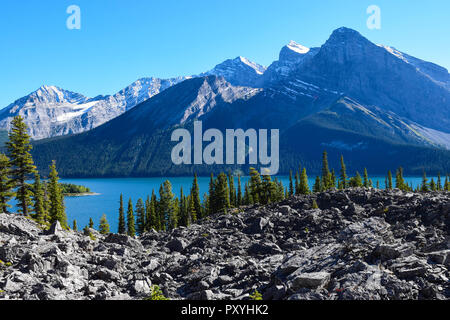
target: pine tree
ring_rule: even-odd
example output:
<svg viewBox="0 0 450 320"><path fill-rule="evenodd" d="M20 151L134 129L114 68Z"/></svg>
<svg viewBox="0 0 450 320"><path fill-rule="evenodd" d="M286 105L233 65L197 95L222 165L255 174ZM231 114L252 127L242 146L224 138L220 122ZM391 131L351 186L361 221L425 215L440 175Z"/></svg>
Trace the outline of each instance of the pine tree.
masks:
<svg viewBox="0 0 450 320"><path fill-rule="evenodd" d="M30 141L30 137L26 130L28 130L27 126L24 122L24 120L20 115L15 117L14 117L11 123L12 128L9 134L9 140L6 144L8 149L11 167L11 176L12 182L17 191L16 192L17 206L19 212L26 216L29 214L31 202L31 187L27 182L31 175L33 175L36 169L30 152L32 148Z"/></svg>
<svg viewBox="0 0 450 320"><path fill-rule="evenodd" d="M360 173L357 171L354 177L352 177L349 181L349 186L354 188L358 188L363 187L363 179L361 177Z"/></svg>
<svg viewBox="0 0 450 320"><path fill-rule="evenodd" d="M66 215L63 196L59 182L58 171L57 173L55 161L52 161L52 165L50 167L49 182L48 187L50 208L49 209L50 222L53 223L59 221L63 228L67 228L67 217Z"/></svg>
<svg viewBox="0 0 450 320"><path fill-rule="evenodd" d="M239 174L238 177L238 183L237 200L237 205L238 207L242 205L243 199L242 191L241 186L241 178Z"/></svg>
<svg viewBox="0 0 450 320"><path fill-rule="evenodd" d="M261 183L261 178L259 172L254 168L250 168L250 175L249 188L253 203L260 203Z"/></svg>
<svg viewBox="0 0 450 320"><path fill-rule="evenodd" d="M336 188L336 176L335 171L336 170L332 169L330 177L330 188Z"/></svg>
<svg viewBox="0 0 450 320"><path fill-rule="evenodd" d="M158 215L158 209L157 211L158 203L154 189L152 192L150 203L150 212L149 227L148 231L149 230L153 229L158 231L162 229L162 227L160 223L160 219Z"/></svg>
<svg viewBox="0 0 450 320"><path fill-rule="evenodd" d="M135 219L134 215L132 199L130 198L128 203L127 218L127 232L128 236L133 237L134 237L136 233L135 226Z"/></svg>
<svg viewBox="0 0 450 320"><path fill-rule="evenodd" d="M426 174L426 173L424 170L423 173L421 189L422 192L428 192L430 191L429 188L428 180Z"/></svg>
<svg viewBox="0 0 450 320"><path fill-rule="evenodd" d="M193 198L194 206L198 217L203 218L204 218L203 212L202 210L200 196L200 192L198 182L197 174L195 174L194 177L194 179L191 190L191 195Z"/></svg>
<svg viewBox="0 0 450 320"><path fill-rule="evenodd" d="M440 172L438 172L437 181L437 191L442 191L442 185Z"/></svg>
<svg viewBox="0 0 450 320"><path fill-rule="evenodd" d="M44 197L44 193L40 179L40 175L36 171L35 175L35 179L33 187L33 205L34 217L37 222L42 225L47 222L49 218L46 211L45 210Z"/></svg>
<svg viewBox="0 0 450 320"><path fill-rule="evenodd" d="M295 195L298 195L300 192L300 179L299 174L300 173L296 172L295 177Z"/></svg>
<svg viewBox="0 0 450 320"><path fill-rule="evenodd" d="M184 194L183 188L182 185L180 189L179 212L179 226L183 226L185 227L189 226L190 222L189 222L188 204L186 204L186 197Z"/></svg>
<svg viewBox="0 0 450 320"><path fill-rule="evenodd" d="M217 212L226 213L229 208L230 208L229 195L227 179L227 177L224 173L220 173L218 176L216 186L216 201L217 209L216 207Z"/></svg>
<svg viewBox="0 0 450 320"><path fill-rule="evenodd" d="M175 208L174 200L174 196L172 192L172 186L170 181L166 180L162 185L160 189L160 216L164 219L164 223L163 228L169 230L177 227L178 221L177 211Z"/></svg>
<svg viewBox="0 0 450 320"><path fill-rule="evenodd" d="M146 215L144 202L142 198L139 198L136 204L136 220L137 232L140 236L141 235L145 233L146 219L145 220Z"/></svg>
<svg viewBox="0 0 450 320"><path fill-rule="evenodd" d="M73 220L73 228L71 228L75 231L78 231L77 226L77 221L75 220Z"/></svg>
<svg viewBox="0 0 450 320"><path fill-rule="evenodd" d="M123 194L120 195L119 213L118 232L120 234L126 234L126 225L124 209L123 198Z"/></svg>
<svg viewBox="0 0 450 320"><path fill-rule="evenodd" d="M191 197L193 196L189 196L187 200L188 218L188 219L192 221L196 221L197 219L197 215L193 198ZM188 224L189 226L189 222L188 220Z"/></svg>
<svg viewBox="0 0 450 320"><path fill-rule="evenodd" d="M346 189L348 185L347 179L348 179L346 171L346 166L344 162L344 158L341 154L341 164L340 177L340 181L342 189Z"/></svg>
<svg viewBox="0 0 450 320"><path fill-rule="evenodd" d="M13 186L14 187L13 181L9 178L10 172L10 164L9 159L5 154L0 154L0 213L7 213L7 209L12 206L8 204L9 200L14 196Z"/></svg>
<svg viewBox="0 0 450 320"><path fill-rule="evenodd" d="M236 207L236 192L234 184L234 176L230 173L228 174L229 188L229 194L230 206L232 207Z"/></svg>
<svg viewBox="0 0 450 320"><path fill-rule="evenodd" d="M444 190L446 191L450 191L450 181L448 177L448 176L447 174L445 179L444 186Z"/></svg>
<svg viewBox="0 0 450 320"><path fill-rule="evenodd" d="M313 186L313 191L314 193L318 193L322 191L321 181L319 176L317 176L315 182Z"/></svg>
<svg viewBox="0 0 450 320"><path fill-rule="evenodd" d="M430 182L430 190L433 191L437 191L437 187L435 182L433 178L432 178Z"/></svg>
<svg viewBox="0 0 450 320"><path fill-rule="evenodd" d="M100 220L99 229L100 234L106 235L110 233L110 228L109 223L108 223L106 214L103 214Z"/></svg>
<svg viewBox="0 0 450 320"><path fill-rule="evenodd" d="M90 216L89 220L89 224L88 225L90 229L93 229L94 227L94 223L92 218Z"/></svg>
<svg viewBox="0 0 450 320"><path fill-rule="evenodd" d="M300 194L302 194L306 195L310 193L310 189L309 189L307 173L306 168L303 168L302 173L300 179Z"/></svg>
<svg viewBox="0 0 450 320"><path fill-rule="evenodd" d="M387 187L390 191L391 190L393 189L392 174L390 170L388 172L388 179L387 177L388 181L386 182L388 182Z"/></svg>
<svg viewBox="0 0 450 320"><path fill-rule="evenodd" d="M363 182L363 186L366 188L368 188L370 184L369 183L368 173L366 168L364 168Z"/></svg>
<svg viewBox="0 0 450 320"><path fill-rule="evenodd" d="M376 185L376 189L380 189L380 185L379 180L377 180Z"/></svg>
<svg viewBox="0 0 450 320"><path fill-rule="evenodd" d="M331 188L331 175L328 164L328 159L327 152L325 151L323 152L322 167L322 176L321 185L322 189L321 191L327 190Z"/></svg>
<svg viewBox="0 0 450 320"><path fill-rule="evenodd" d="M288 194L290 197L294 195L294 190L293 179L293 175L292 170L290 170L289 179L289 192Z"/></svg>

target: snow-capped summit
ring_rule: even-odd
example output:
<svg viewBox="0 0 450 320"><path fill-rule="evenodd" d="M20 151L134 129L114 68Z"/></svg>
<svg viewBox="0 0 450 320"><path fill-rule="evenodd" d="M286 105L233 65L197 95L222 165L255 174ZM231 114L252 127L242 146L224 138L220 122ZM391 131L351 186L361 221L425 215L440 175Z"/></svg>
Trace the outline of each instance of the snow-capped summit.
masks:
<svg viewBox="0 0 450 320"><path fill-rule="evenodd" d="M234 85L241 86L247 86L251 87L254 86L259 77L266 71L266 68L256 63L255 63L244 57L240 56L234 59L229 59L217 65L211 70L207 72L201 74L198 76L206 76L210 75L221 76L225 78L228 82Z"/></svg>
<svg viewBox="0 0 450 320"><path fill-rule="evenodd" d="M300 54L305 54L309 52L310 50L310 49L302 45L295 42L296 41L291 40L287 46L289 49Z"/></svg>

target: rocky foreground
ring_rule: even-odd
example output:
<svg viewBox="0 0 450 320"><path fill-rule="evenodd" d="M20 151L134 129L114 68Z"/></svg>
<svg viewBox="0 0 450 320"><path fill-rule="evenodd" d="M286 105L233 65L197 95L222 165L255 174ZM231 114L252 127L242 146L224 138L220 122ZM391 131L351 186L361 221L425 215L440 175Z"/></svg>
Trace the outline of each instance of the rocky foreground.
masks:
<svg viewBox="0 0 450 320"><path fill-rule="evenodd" d="M309 196L297 196L278 204L247 208L241 213L214 216L199 224L165 233L150 232L137 239L115 234L103 236L92 230L94 236L72 231L62 231L57 224L48 232L44 232L33 222L26 218L0 213L0 299L142 299L150 295L152 285L158 284L166 296L172 299L246 299L257 289L267 299L450 299L449 268L450 262L449 251L450 194L437 193L423 194L356 189L345 191L335 191ZM320 209L311 209L315 199Z"/></svg>

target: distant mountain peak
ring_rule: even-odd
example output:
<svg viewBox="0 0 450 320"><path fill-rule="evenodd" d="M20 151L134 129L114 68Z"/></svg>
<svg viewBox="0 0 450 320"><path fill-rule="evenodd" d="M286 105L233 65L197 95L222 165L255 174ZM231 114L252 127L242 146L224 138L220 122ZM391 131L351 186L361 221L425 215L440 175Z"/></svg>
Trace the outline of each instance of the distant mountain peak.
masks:
<svg viewBox="0 0 450 320"><path fill-rule="evenodd" d="M300 54L305 54L309 52L310 50L310 48L304 46L292 40L291 40L286 47L291 50Z"/></svg>

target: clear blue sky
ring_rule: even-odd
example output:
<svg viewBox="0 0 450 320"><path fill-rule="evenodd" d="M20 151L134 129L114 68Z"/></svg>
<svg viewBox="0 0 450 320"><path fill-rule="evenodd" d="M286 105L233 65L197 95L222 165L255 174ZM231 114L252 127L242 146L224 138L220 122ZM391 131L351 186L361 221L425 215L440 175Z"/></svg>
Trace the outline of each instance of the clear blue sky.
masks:
<svg viewBox="0 0 450 320"><path fill-rule="evenodd" d="M373 42L391 45L414 56L440 64L446 68L450 68L450 18L450 1L446 0L339 0L127 0L43 0L37 1L2 0L0 6L0 109L44 84L54 85L92 97L101 94L113 94L137 79L146 76L167 77L196 74L210 69L223 60L241 55L266 66L277 59L280 48L290 40L294 40L306 46L319 46L324 43L334 29L344 26L356 29ZM367 7L374 4L381 8L382 30L370 30L366 27ZM70 30L66 29L67 7L74 4L81 8L81 30Z"/></svg>

